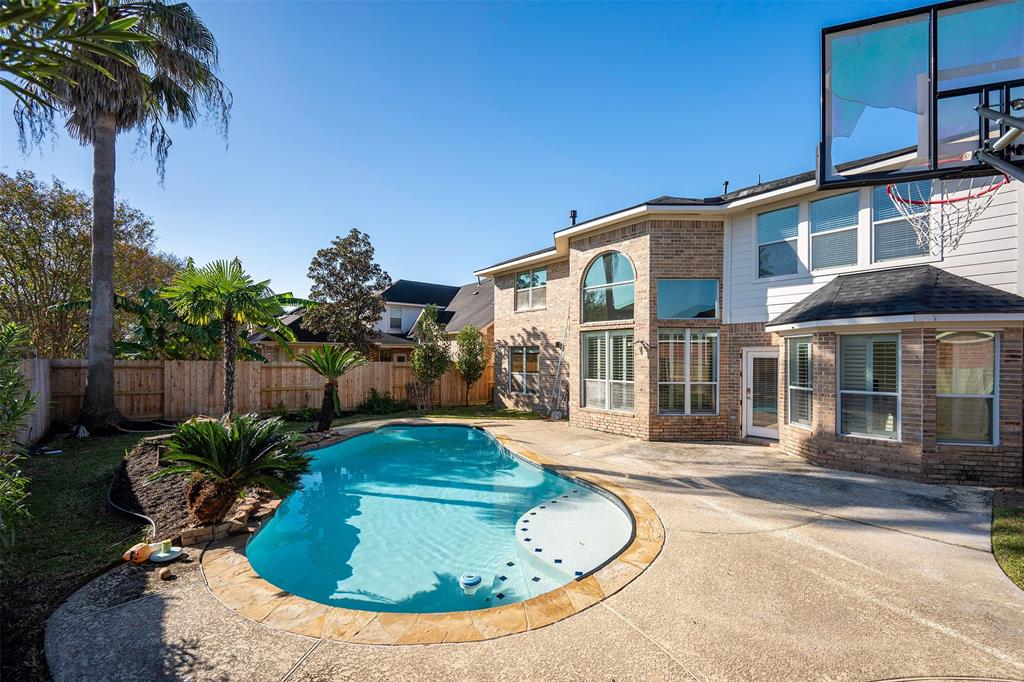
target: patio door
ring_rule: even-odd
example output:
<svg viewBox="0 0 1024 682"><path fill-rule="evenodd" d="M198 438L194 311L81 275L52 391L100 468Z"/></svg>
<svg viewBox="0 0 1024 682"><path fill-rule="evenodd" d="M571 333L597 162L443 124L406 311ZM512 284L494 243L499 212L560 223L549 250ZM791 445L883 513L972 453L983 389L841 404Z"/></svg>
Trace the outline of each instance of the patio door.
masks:
<svg viewBox="0 0 1024 682"><path fill-rule="evenodd" d="M744 349L743 393L744 435L773 439L778 439L779 434L778 413L778 368L779 358L778 349Z"/></svg>

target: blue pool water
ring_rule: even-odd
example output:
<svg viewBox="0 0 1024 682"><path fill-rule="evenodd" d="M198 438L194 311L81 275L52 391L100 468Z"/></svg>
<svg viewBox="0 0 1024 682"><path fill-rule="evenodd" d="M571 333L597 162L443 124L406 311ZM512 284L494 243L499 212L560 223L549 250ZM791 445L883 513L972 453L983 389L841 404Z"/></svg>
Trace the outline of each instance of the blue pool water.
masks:
<svg viewBox="0 0 1024 682"><path fill-rule="evenodd" d="M363 610L402 612L439 612L478 609L521 601L556 588L579 576L549 562L561 543L569 556L573 544L587 545L590 552L607 537L607 558L619 550L632 527L628 516L608 497L514 457L483 430L457 426L386 427L314 452L315 458L301 488L283 501L274 517L253 538L246 549L252 567L267 581L284 590L321 603ZM561 535L551 537L547 564L531 554L537 550L516 539L516 526L526 527L547 500L547 507L566 511ZM468 597L458 583L461 575L471 573L482 576L482 585L474 595ZM574 542L574 529L587 524L587 518L601 521L602 528L590 528L590 540ZM564 502L559 509L551 504L552 499Z"/></svg>

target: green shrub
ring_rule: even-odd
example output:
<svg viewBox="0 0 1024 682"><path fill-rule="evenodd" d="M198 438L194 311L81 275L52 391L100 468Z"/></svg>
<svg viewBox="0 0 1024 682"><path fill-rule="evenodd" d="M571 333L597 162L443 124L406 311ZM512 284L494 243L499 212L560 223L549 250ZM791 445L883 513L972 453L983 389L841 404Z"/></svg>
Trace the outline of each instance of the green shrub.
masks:
<svg viewBox="0 0 1024 682"><path fill-rule="evenodd" d="M174 435L168 442L168 450L161 461L171 465L150 476L150 480L173 475L191 476L186 493L186 507L202 524L220 521L241 493L254 488L263 488L280 497L285 497L297 487L301 476L308 472L311 456L296 451L294 434L287 433L280 418L261 419L256 415L239 415L232 420L227 416L220 420L192 419L178 426Z"/></svg>
<svg viewBox="0 0 1024 682"><path fill-rule="evenodd" d="M409 401L405 399L396 399L388 392L380 393L376 389L370 388L370 397L356 408L356 412L362 414L383 415L409 411L414 410L415 406Z"/></svg>

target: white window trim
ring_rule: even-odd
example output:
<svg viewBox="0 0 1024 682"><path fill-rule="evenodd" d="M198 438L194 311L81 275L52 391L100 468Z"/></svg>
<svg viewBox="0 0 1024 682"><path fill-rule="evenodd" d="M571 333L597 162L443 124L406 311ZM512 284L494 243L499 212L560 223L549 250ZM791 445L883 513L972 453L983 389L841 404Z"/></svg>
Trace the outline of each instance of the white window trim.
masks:
<svg viewBox="0 0 1024 682"><path fill-rule="evenodd" d="M715 281L715 313L713 318L701 318L697 317L683 318L661 318L659 314L657 320L683 321L698 320L712 320L716 321L721 319L721 312L719 302L721 291L721 281L716 278L681 278L666 277L657 279L658 302L660 306L660 286L662 281L690 281L694 282Z"/></svg>
<svg viewBox="0 0 1024 682"><path fill-rule="evenodd" d="M532 395L539 394L540 356L540 351L539 346L527 346L509 346L509 370L508 389L511 394L520 395ZM527 372L527 350L535 347L537 350L538 372ZM518 351L522 356L523 368L522 372L517 372L513 371L513 363L512 358ZM531 375L536 376L538 386L536 390L530 390L527 378ZM516 390L513 385L513 379L519 374L521 380L522 390Z"/></svg>
<svg viewBox="0 0 1024 682"><path fill-rule="evenodd" d="M627 260L633 273L632 279L605 284L586 286L582 286L580 290L580 321L582 325L602 325L613 324L618 325L632 323L634 318L619 320L612 319L606 320L596 320L584 321L583 316L585 308L585 303L586 292L594 290L610 288L627 285L632 285L634 289L634 314L636 309L636 268L632 260L623 252L614 250L601 252L589 262L583 273L583 282L585 282L587 274L602 256L611 253L617 253Z"/></svg>
<svg viewBox="0 0 1024 682"><path fill-rule="evenodd" d="M684 331L684 380L680 381L662 381L660 375L660 351L658 355L658 391L657 395L658 409L658 414L664 416L682 416L705 417L718 416L720 412L720 348L721 332L719 328L695 329L688 328L684 329L669 327L658 329L658 343L659 349L661 344L660 333L664 331L673 332ZM690 370L691 356L690 351L692 331L703 332L716 331L714 373L717 379L713 382L707 381L692 381ZM714 412L705 412L693 413L691 406L691 392L689 388L694 385L714 385L715 408ZM684 411L663 411L660 402L660 389L661 385L672 386L684 385ZM668 344L678 344L678 341L669 341Z"/></svg>
<svg viewBox="0 0 1024 682"><path fill-rule="evenodd" d="M809 431L813 431L814 418L815 414L813 401L814 373L814 344L812 335L786 337L786 384L787 388L786 403L786 416L787 424ZM790 367L791 356L789 345L792 341L809 340L810 387L801 387L792 385ZM804 424L794 421L792 417L792 407L793 403L791 396L794 390L809 392L811 399L811 424Z"/></svg>
<svg viewBox="0 0 1024 682"><path fill-rule="evenodd" d="M870 333L859 332L855 333L838 333L836 337L847 336L864 336L895 335L897 344L897 392L884 392L849 390L841 389L841 367L842 363L841 348L841 339L837 338L836 355L836 375L835 379L836 393L835 428L836 434L843 437L894 443L902 443L902 400L901 396L902 388L902 334L898 332L886 332ZM894 438L867 434L844 433L841 428L842 422L842 394L857 395L875 395L896 397L896 432ZM868 371L867 382L870 384L871 361L866 361Z"/></svg>
<svg viewBox="0 0 1024 682"><path fill-rule="evenodd" d="M992 395L972 394L947 394L939 393L936 386L936 411L938 398L992 398L992 442L952 441L938 441L936 429L936 445L959 447L1000 447L1000 419L999 414L1000 392L1000 351L1001 335L998 331L986 330L978 330L952 329L950 330L940 330L936 333L955 331L983 331L994 333L994 364L993 391ZM936 372L938 372L938 364L936 359ZM935 344L939 343L937 336Z"/></svg>
<svg viewBox="0 0 1024 682"><path fill-rule="evenodd" d="M768 280L786 277L793 277L801 274L800 238L804 221L803 216L805 210L804 205L808 202L799 202L798 204L783 206L769 210L756 212L753 217L754 241L755 239L754 260L755 279L760 280ZM791 273L781 273L773 275L762 275L760 271L760 247L782 242L793 242L796 255L796 269ZM785 210L790 208L797 208L797 234L792 237L763 242L760 241L758 220L761 215L778 211Z"/></svg>
<svg viewBox="0 0 1024 682"><path fill-rule="evenodd" d="M809 255L808 262L810 270L814 273L826 272L832 270L856 266L860 261L860 253L859 248L861 239L860 230L861 205L862 197L859 191L855 190L851 192L847 192L812 200L807 202L807 226L809 242ZM811 206L816 202L829 200L849 194L856 194L858 208L856 221L851 225L830 229L814 233ZM856 240L854 252L855 257L853 262L814 268L814 244L815 238L826 235L836 234L845 231L854 231Z"/></svg>
<svg viewBox="0 0 1024 682"><path fill-rule="evenodd" d="M388 310L389 321L388 326L388 331L401 331L404 325L404 308L400 306L391 306ZM393 327L394 315L397 312L399 324L398 327Z"/></svg>
<svg viewBox="0 0 1024 682"><path fill-rule="evenodd" d="M534 306L533 299L533 292L538 289L546 289L548 270L547 266L540 267L519 271L514 274L514 301L514 311L519 312L542 310L546 309L546 296L545 299L545 304L541 306ZM522 289L518 287L519 276L523 274L530 274L531 280L535 272L545 270L545 281L543 285L530 286ZM520 308L518 304L518 292L527 290L529 303L527 307Z"/></svg>
<svg viewBox="0 0 1024 682"><path fill-rule="evenodd" d="M901 214L889 218L875 219L875 211L872 188L868 188L866 195L867 207L870 212L870 217L868 225L868 229L870 236L870 249L868 262L872 264L882 264L887 265L919 262L923 260L928 261L934 261L941 260L941 253L933 254L930 247L924 254L909 255L896 258L878 259L875 251L876 245L876 225L881 225L907 221ZM933 181L930 192L934 193L935 189Z"/></svg>
<svg viewBox="0 0 1024 682"><path fill-rule="evenodd" d="M633 336L633 345L636 341L635 330L628 328L617 328L600 331L581 332L581 359L580 405L582 409L605 411L626 414L634 414L636 397L636 376L635 365L636 355L634 347L634 358L633 381L617 380L612 380L612 358L613 348L611 340L613 334L629 334ZM587 379L586 374L586 358L582 338L588 334L603 334L605 341L605 371L606 377L602 379ZM628 385L633 387L633 410L611 407L611 387L613 385ZM605 385L605 397L604 406L586 405L586 385L587 381L603 381Z"/></svg>

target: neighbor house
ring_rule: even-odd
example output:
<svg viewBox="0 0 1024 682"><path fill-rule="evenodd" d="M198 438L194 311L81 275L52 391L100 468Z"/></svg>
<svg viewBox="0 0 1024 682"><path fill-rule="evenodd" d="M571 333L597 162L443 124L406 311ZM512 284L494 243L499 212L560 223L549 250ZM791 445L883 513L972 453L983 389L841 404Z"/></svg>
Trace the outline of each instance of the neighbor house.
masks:
<svg viewBox="0 0 1024 682"><path fill-rule="evenodd" d="M488 330L493 321L493 288L489 282L478 282L461 287L399 279L382 292L386 310L374 326L375 334L370 360L406 363L416 343L413 333L415 325L423 311L428 305L438 306L440 320L456 332L467 324L474 324L483 330ZM293 353L300 353L307 349L329 343L329 336L325 333L312 333L302 326L303 310L298 308L281 319L295 333L296 341L290 344ZM263 334L257 334L251 340L269 360L283 360L288 356L273 340Z"/></svg>
<svg viewBox="0 0 1024 682"><path fill-rule="evenodd" d="M988 209L969 228L957 246L931 253L895 210L883 187L819 192L811 172L703 199L661 197L555 231L553 246L478 270L476 275L494 279L495 402L505 406L567 413L572 425L651 440L777 440L781 449L821 465L936 482L1020 485L1022 480L1022 334L1024 323L1024 251L1020 246L1024 191L1020 182L1001 187Z"/></svg>

